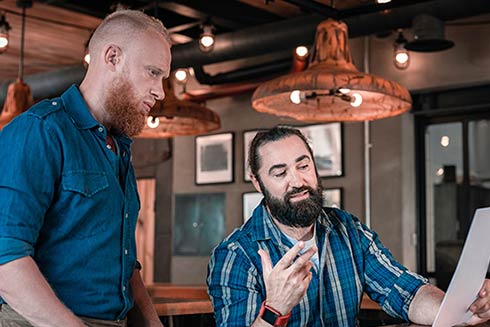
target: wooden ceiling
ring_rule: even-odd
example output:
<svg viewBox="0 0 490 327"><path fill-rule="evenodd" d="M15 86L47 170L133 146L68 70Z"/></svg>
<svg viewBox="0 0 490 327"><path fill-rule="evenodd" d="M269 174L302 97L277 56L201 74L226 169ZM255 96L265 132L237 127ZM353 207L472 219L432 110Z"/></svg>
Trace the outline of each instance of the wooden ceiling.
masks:
<svg viewBox="0 0 490 327"><path fill-rule="evenodd" d="M119 1L107 0L90 1L82 0L36 0L26 12L24 76L82 63L86 44L91 34L103 17L119 6L142 10L161 19L170 31L175 43L185 43L196 39L200 33L200 25L209 19L216 27L215 34L226 33L248 27L286 19L314 12L323 12L326 16L334 10L340 11L375 7L374 0L341 0L335 1L275 0L241 0L213 1L191 0L162 1L139 0L123 0ZM11 26L9 50L0 55L0 83L16 79L19 69L21 30L21 17L22 9L16 6L16 0L0 0L0 13L5 13L8 22ZM393 0L393 2L407 3L407 0Z"/></svg>
<svg viewBox="0 0 490 327"><path fill-rule="evenodd" d="M101 19L41 3L35 2L32 8L27 9L25 35L25 43L24 76L40 72L52 70L65 66L82 63L86 43L92 30L99 24ZM14 79L18 76L20 55L22 10L16 6L16 0L0 0L0 13L4 10L8 22L12 28L9 33L10 44L8 50L0 56L0 82Z"/></svg>

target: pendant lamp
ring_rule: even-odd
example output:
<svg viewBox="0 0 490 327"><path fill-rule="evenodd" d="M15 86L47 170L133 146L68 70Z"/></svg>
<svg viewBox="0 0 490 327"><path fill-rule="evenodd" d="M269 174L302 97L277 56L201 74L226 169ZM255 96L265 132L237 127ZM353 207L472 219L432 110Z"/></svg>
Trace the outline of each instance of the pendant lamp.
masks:
<svg viewBox="0 0 490 327"><path fill-rule="evenodd" d="M0 117L0 130L14 118L33 105L33 99L30 88L27 84L23 82L24 56L25 27L26 9L27 8L32 6L32 1L17 1L17 5L22 8L22 19L21 40L21 44L19 68L18 78L15 82L11 83L8 87L6 98Z"/></svg>
<svg viewBox="0 0 490 327"><path fill-rule="evenodd" d="M141 133L136 137L145 138L165 138L177 136L194 135L203 134L214 131L220 128L220 118L215 112L197 103L185 100L178 99L175 95L171 81L168 79L163 81L164 91L166 96L163 101L157 101L155 105L152 109L148 118L147 124Z"/></svg>
<svg viewBox="0 0 490 327"><path fill-rule="evenodd" d="M313 122L344 121L361 121L378 119L398 115L409 110L411 106L411 98L408 90L399 84L374 75L360 72L354 66L348 45L348 38L347 27L345 23L331 19L327 19L318 25L315 40L314 48L311 54L309 66L305 71L287 75L268 81L257 88L252 97L252 106L257 111L291 118L302 121Z"/></svg>

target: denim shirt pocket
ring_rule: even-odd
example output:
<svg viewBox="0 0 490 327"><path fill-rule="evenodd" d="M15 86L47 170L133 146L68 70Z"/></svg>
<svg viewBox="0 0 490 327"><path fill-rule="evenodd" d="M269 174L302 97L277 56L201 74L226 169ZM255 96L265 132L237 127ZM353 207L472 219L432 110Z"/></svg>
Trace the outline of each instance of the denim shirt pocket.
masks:
<svg viewBox="0 0 490 327"><path fill-rule="evenodd" d="M88 198L92 197L97 193L109 187L109 185L106 174L103 172L97 171L77 170L69 171L63 174L62 182L62 186L65 191L70 191L79 193L84 196Z"/></svg>

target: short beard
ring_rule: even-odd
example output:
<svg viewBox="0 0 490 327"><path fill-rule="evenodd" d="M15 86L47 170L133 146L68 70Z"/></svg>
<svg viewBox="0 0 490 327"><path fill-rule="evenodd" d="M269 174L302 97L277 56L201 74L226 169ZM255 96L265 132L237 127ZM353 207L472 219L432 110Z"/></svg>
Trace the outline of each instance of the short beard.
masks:
<svg viewBox="0 0 490 327"><path fill-rule="evenodd" d="M138 111L138 102L130 83L123 78L117 78L112 86L108 91L108 94L105 103L105 107L110 119L113 128L119 133L125 134L130 137L139 134L144 128L147 116Z"/></svg>
<svg viewBox="0 0 490 327"><path fill-rule="evenodd" d="M264 197L265 204L269 209L272 216L283 225L294 227L309 227L317 220L322 210L323 199L322 194L323 189L319 180L318 182L318 186L316 190L308 186L304 186L299 188L295 188L286 194L283 199L274 198L267 190L261 181L259 181ZM309 198L295 203L290 203L290 198L296 193L305 191L306 189L309 193Z"/></svg>

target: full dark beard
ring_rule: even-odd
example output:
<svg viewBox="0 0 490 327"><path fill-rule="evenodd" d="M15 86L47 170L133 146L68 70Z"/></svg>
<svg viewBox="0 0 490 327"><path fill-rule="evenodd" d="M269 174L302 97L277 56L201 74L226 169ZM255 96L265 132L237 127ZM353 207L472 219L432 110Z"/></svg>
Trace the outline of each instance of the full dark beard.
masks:
<svg viewBox="0 0 490 327"><path fill-rule="evenodd" d="M138 111L138 102L130 83L126 80L122 78L118 78L114 83L111 89L108 91L108 95L105 102L105 107L112 123L112 127L121 133L131 137L140 133L144 128L147 116Z"/></svg>
<svg viewBox="0 0 490 327"><path fill-rule="evenodd" d="M317 219L321 213L323 200L322 197L322 187L320 183L316 190L308 186L304 186L300 188L296 188L286 194L283 199L275 198L261 185L263 191L265 203L269 209L272 216L284 225L295 227L307 227L312 225ZM309 198L292 204L289 199L295 194L306 190L309 192Z"/></svg>

